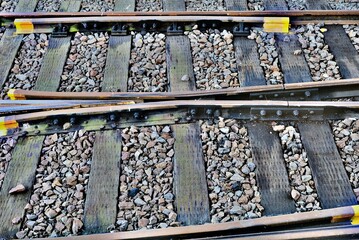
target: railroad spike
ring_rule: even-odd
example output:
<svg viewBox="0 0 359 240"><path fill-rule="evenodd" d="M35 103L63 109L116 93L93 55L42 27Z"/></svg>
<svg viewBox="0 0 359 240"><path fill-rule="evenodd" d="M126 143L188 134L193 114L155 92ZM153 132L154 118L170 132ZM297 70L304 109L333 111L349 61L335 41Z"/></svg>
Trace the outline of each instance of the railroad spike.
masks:
<svg viewBox="0 0 359 240"><path fill-rule="evenodd" d="M71 117L70 119L70 123L73 125L74 123L75 125L76 119L75 117Z"/></svg>
<svg viewBox="0 0 359 240"><path fill-rule="evenodd" d="M55 126L59 124L59 120L58 119L54 119L53 121L53 125L55 125Z"/></svg>
<svg viewBox="0 0 359 240"><path fill-rule="evenodd" d="M214 112L214 116L217 117L221 116L221 110L220 109L216 109Z"/></svg>
<svg viewBox="0 0 359 240"><path fill-rule="evenodd" d="M139 112L135 112L133 115L133 117L137 120L141 119L141 116Z"/></svg>
<svg viewBox="0 0 359 240"><path fill-rule="evenodd" d="M116 115L115 114L111 114L109 117L110 121L115 121L116 119Z"/></svg>
<svg viewBox="0 0 359 240"><path fill-rule="evenodd" d="M197 113L197 109L193 108L191 109L190 109L189 113L191 114L189 115L195 116Z"/></svg>

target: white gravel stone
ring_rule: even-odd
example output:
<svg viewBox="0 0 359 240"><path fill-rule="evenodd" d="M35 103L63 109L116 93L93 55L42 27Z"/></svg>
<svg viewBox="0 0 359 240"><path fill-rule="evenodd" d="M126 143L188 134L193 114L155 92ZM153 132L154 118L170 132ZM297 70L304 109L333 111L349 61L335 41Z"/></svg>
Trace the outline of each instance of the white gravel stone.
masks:
<svg viewBox="0 0 359 240"><path fill-rule="evenodd" d="M15 146L16 142L16 138L0 138L0 189L1 191L2 184L6 174L7 169L12 158L12 152Z"/></svg>
<svg viewBox="0 0 359 240"><path fill-rule="evenodd" d="M255 166L252 159L251 150L247 133L247 129L234 119L226 119L221 118L213 123L206 121L200 121L202 131L201 135L203 151L206 164L206 171L211 209L211 219L212 223L224 222L250 218L261 217L264 209L260 203L261 199L256 182L254 170ZM221 132L219 126L225 126L229 128L229 132L225 133ZM232 143L225 147L226 141ZM222 153L218 149L225 149ZM245 168L245 172L241 171Z"/></svg>
<svg viewBox="0 0 359 240"><path fill-rule="evenodd" d="M100 91L102 81L103 81L104 70L106 59L108 42L109 38L108 33L95 33L91 34L87 33L76 33L74 38L71 42L71 46L68 58L65 65L61 79L59 91L62 92L80 92L84 91L89 92L96 92Z"/></svg>
<svg viewBox="0 0 359 240"><path fill-rule="evenodd" d="M59 10L62 2L64 1L62 0L39 0L36 7L35 11L38 12L55 12Z"/></svg>
<svg viewBox="0 0 359 240"><path fill-rule="evenodd" d="M132 32L133 38L130 62L130 70L128 84L128 91L141 92L163 92L168 91L168 86L166 58L165 39L165 35L161 33L148 33L144 35L138 33Z"/></svg>
<svg viewBox="0 0 359 240"><path fill-rule="evenodd" d="M45 54L47 50L48 44L48 36L45 34L29 34L24 37L21 46L13 63L13 65L9 75L5 82L0 94L1 99L8 99L7 93L9 89L14 89L12 88L27 90L31 90L35 84Z"/></svg>
<svg viewBox="0 0 359 240"><path fill-rule="evenodd" d="M306 0L286 0L289 10L306 10L307 8L306 6L307 2Z"/></svg>
<svg viewBox="0 0 359 240"><path fill-rule="evenodd" d="M161 228L171 226L176 223L177 215L173 204L175 197L173 194L173 159L167 155L173 148L174 141L171 130L169 126L159 126L145 127L139 128L133 126L122 130L122 148L120 186L119 209L117 221L116 225L118 230L123 231L135 230L145 228L149 229L154 228Z"/></svg>
<svg viewBox="0 0 359 240"><path fill-rule="evenodd" d="M19 0L3 0L2 2L1 0L0 8L0 12L14 12L14 11Z"/></svg>
<svg viewBox="0 0 359 240"><path fill-rule="evenodd" d="M0 41L6 29L4 28L6 27L0 27Z"/></svg>
<svg viewBox="0 0 359 240"><path fill-rule="evenodd" d="M343 120L334 121L331 123L336 143L338 148L350 181L353 189L359 203L359 142L357 138L359 131L359 120L355 118L348 118ZM342 130L347 130L349 133L349 135L344 135Z"/></svg>
<svg viewBox="0 0 359 240"><path fill-rule="evenodd" d="M146 12L159 11L163 11L162 6L162 0L136 0L136 5L135 10L138 11Z"/></svg>
<svg viewBox="0 0 359 240"><path fill-rule="evenodd" d="M184 33L188 36L190 40L193 59L193 64L197 88L202 90L218 89L232 87L239 87L238 75L236 61L234 53L233 41L233 37L232 33L225 30L221 32L216 29L210 29L203 32L195 29L192 31Z"/></svg>
<svg viewBox="0 0 359 240"><path fill-rule="evenodd" d="M247 1L248 7L248 9L252 11L263 11L264 9L264 5L263 0L249 0Z"/></svg>
<svg viewBox="0 0 359 240"><path fill-rule="evenodd" d="M212 1L214 0L186 0L186 7L187 11L225 11L224 1L222 0Z"/></svg>
<svg viewBox="0 0 359 240"><path fill-rule="evenodd" d="M345 30L352 42L355 48L358 52L359 54L359 26L357 25L343 25L343 26Z"/></svg>
<svg viewBox="0 0 359 240"><path fill-rule="evenodd" d="M330 4L330 7L334 10L358 10L359 8L359 2L356 0L329 0Z"/></svg>
<svg viewBox="0 0 359 240"><path fill-rule="evenodd" d="M79 11L86 12L93 11L100 12L113 11L114 9L114 0L100 0L102 1L94 0L82 0L81 6L81 10Z"/></svg>
<svg viewBox="0 0 359 240"><path fill-rule="evenodd" d="M29 238L48 237L76 235L80 233L83 225L82 221L84 209L85 197L90 171L92 154L95 132L86 132L80 137L78 132L71 132L67 134L51 135L46 137L43 144L42 153L39 164L36 171L36 179L31 197L26 210L26 217L21 231ZM76 178L76 185L69 185L67 180L71 177ZM71 154L72 150L76 150L76 155ZM65 165L65 160L70 163Z"/></svg>
<svg viewBox="0 0 359 240"><path fill-rule="evenodd" d="M292 189L291 191L291 195L295 202L296 206L297 212L301 212L317 210L321 209L320 203L317 194L310 167L309 168L307 154L304 148L302 143L300 134L296 127L290 124L286 125L273 125L273 130L278 132L280 137L283 150L283 154L286 164L288 172L289 177L289 181Z"/></svg>
<svg viewBox="0 0 359 240"><path fill-rule="evenodd" d="M258 46L258 51L260 59L261 65L264 71L266 80L268 85L277 84L283 84L283 74L281 70L279 61L277 47L276 49L274 34L272 33L267 33L262 30L263 29L255 28L251 30L251 34L247 37L250 39L254 39Z"/></svg>
<svg viewBox="0 0 359 240"><path fill-rule="evenodd" d="M332 80L341 78L338 67L333 55L330 51L328 45L324 41L324 34L321 32L327 30L322 25L318 25L308 24L309 25L299 27L295 29L299 41L302 47L303 52L306 59L311 72L312 77L313 81L321 81Z"/></svg>

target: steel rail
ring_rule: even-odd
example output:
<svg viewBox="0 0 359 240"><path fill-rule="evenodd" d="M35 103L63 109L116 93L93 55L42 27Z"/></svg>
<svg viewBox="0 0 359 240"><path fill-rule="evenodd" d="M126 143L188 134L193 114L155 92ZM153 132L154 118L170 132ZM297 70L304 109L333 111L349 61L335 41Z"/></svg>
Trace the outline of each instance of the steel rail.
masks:
<svg viewBox="0 0 359 240"><path fill-rule="evenodd" d="M272 16L305 17L336 16L340 17L357 16L359 15L359 10L305 10L301 11L293 10L280 10L282 11L274 10L269 11L208 11L204 12L186 11L152 12L120 12L116 11L110 12L14 12L10 13L4 12L0 13L0 18L7 18L11 19L20 18L44 18L71 17L106 16L150 16L154 17L161 16L204 16L202 15L211 16L253 16L255 17Z"/></svg>
<svg viewBox="0 0 359 240"><path fill-rule="evenodd" d="M93 16L71 17L43 18L18 18L14 21L30 22L35 25L71 24L76 24L86 22L109 23L116 23L120 22L125 23L136 23L146 21L173 22L190 23L201 21L219 21L225 23L261 23L265 23L266 16L232 16L202 15L190 16L182 15L184 16L175 15L173 16ZM290 23L297 25L309 23L341 24L359 24L359 14L354 16L347 15L347 17L343 16L325 16L325 18L322 16L316 18L304 16L305 17L291 19ZM289 17L284 14L279 17Z"/></svg>
<svg viewBox="0 0 359 240"><path fill-rule="evenodd" d="M294 25L312 23L339 24L359 24L359 11L342 11L324 10L320 11L270 11L258 12L254 11L220 12L167 12L161 13L156 12L143 14L134 12L130 13L117 12L91 13L10 13L0 14L0 17L3 21L2 25L6 27L11 27L20 23L31 23L37 32L51 32L51 26L59 24L63 24L98 23L107 24L120 23L133 24L146 21L155 21L165 23L176 23L191 24L202 21L215 21L225 23L240 23L257 24L274 21L273 19L268 19L268 17L281 17L290 18L290 24Z"/></svg>
<svg viewBox="0 0 359 240"><path fill-rule="evenodd" d="M353 78L355 79L336 80L323 82L314 82L292 83L280 85L273 85L257 86L215 90L195 91L173 92L95 92L91 93L83 92L57 92L37 91L33 91L17 89L11 90L11 96L15 99L81 99L92 100L119 99L123 99L127 100L131 99L138 100L171 100L185 98L200 98L222 96L235 96L243 94L262 93L273 91L288 90L303 90L312 88L316 88L320 89L325 88L329 88L340 89L340 87L349 87L355 89L359 84L359 78Z"/></svg>
<svg viewBox="0 0 359 240"><path fill-rule="evenodd" d="M2 100L0 103L0 116L22 112L28 112L44 110L50 111L51 110L60 109L81 108L99 106L114 105L131 104L135 104L135 101L117 100L105 100L101 101L93 100L53 100L49 101L37 100L25 100L27 101L17 100L19 101Z"/></svg>
<svg viewBox="0 0 359 240"><path fill-rule="evenodd" d="M7 116L4 117L4 124L15 121L19 123L21 122L39 120L45 119L49 117L63 116L68 115L84 116L106 114L114 112L130 112L151 110L164 110L194 107L216 107L224 109L228 109L242 107L261 107L265 106L274 107L324 107L330 107L352 109L359 109L359 102L334 102L306 101L308 102L300 101L277 101L265 100L239 101L231 100L227 101L213 100L193 100L191 101L181 100L175 101L156 102L122 105L115 105L95 107L64 110L45 111L15 115Z"/></svg>
<svg viewBox="0 0 359 240"><path fill-rule="evenodd" d="M225 223L199 225L162 229L139 231L122 232L102 234L87 235L72 237L75 240L80 240L84 239L89 240L104 240L127 239L155 239L164 238L168 239L173 238L188 238L208 236L213 237L217 236L232 235L235 233L241 233L247 229L254 228L264 229L261 231L269 231L271 227L282 227L303 224L310 224L314 222L324 222L328 223L333 222L340 222L347 221L358 214L353 210L358 208L354 206L355 207L345 207L309 212L291 214L253 219L243 220ZM359 228L358 227L354 233L359 233ZM65 238L53 238L59 240Z"/></svg>
<svg viewBox="0 0 359 240"><path fill-rule="evenodd" d="M326 226L314 228L304 228L293 230L285 230L266 232L243 234L230 235L223 237L215 237L214 239L222 240L229 239L234 240L238 239L243 240L280 240L317 239L345 239L358 239L359 235L359 227L351 225L340 225L336 226ZM194 238L198 240L203 239L209 239L207 238Z"/></svg>

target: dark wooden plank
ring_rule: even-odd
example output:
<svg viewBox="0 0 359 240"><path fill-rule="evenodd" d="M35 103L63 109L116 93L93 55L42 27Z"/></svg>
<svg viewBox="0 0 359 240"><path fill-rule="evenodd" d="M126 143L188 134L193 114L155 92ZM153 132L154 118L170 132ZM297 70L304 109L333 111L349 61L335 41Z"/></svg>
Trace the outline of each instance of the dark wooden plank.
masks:
<svg viewBox="0 0 359 240"><path fill-rule="evenodd" d="M38 0L19 0L19 1L16 6L15 11L16 12L33 12L37 6Z"/></svg>
<svg viewBox="0 0 359 240"><path fill-rule="evenodd" d="M162 0L163 6L163 10L166 11L186 11L185 2L185 0Z"/></svg>
<svg viewBox="0 0 359 240"><path fill-rule="evenodd" d="M200 137L200 127L198 123L193 123L191 124L173 125L173 131L176 140L174 144L175 153L174 158L174 190L176 198L175 203L177 207L178 221L185 225L190 225L203 224L210 221L210 214L207 183L205 172L205 168Z"/></svg>
<svg viewBox="0 0 359 240"><path fill-rule="evenodd" d="M24 214L24 206L28 203L31 193L32 186L35 180L36 170L42 147L44 136L36 136L34 137L27 137L19 140L14 149L12 159L10 162L0 193L0 237L7 237L11 238L15 236L16 232L20 230L20 225L12 225L12 219L16 217L22 218ZM8 193L10 189L18 185L18 184L22 184L26 187L27 191L13 195L9 195Z"/></svg>
<svg viewBox="0 0 359 240"><path fill-rule="evenodd" d="M131 36L110 36L108 50L107 59L105 68L104 73L104 79L102 83L102 91L109 92L114 92L121 91L126 92L127 90L128 75L130 55L131 51ZM135 0L115 0L115 11L122 11L126 12L131 11L135 11Z"/></svg>
<svg viewBox="0 0 359 240"><path fill-rule="evenodd" d="M187 36L168 36L166 39L166 50L167 70L170 84L170 88L172 92L183 91L192 91L196 90L195 83L191 50L189 40ZM186 74L188 78L188 81L183 81L182 79Z"/></svg>
<svg viewBox="0 0 359 240"><path fill-rule="evenodd" d="M344 29L341 25L332 25L326 26L327 30L324 34L325 38L325 42L329 45L329 49L334 56L339 68L342 77L346 79L358 77L359 75L359 55L356 50L349 37L346 33Z"/></svg>
<svg viewBox="0 0 359 240"><path fill-rule="evenodd" d="M256 176L261 196L261 203L264 208L264 214L266 216L292 213L296 211L294 202L290 197L290 193L291 189L289 183L288 176L279 137L272 129L269 123L253 123L247 125L252 152L254 161L257 166L256 171Z"/></svg>
<svg viewBox="0 0 359 240"><path fill-rule="evenodd" d="M348 206L357 204L356 198L351 187L350 183L340 156L336 146L330 126L327 122L318 122L316 123L300 123L299 127L304 147L307 153L309 163L316 186L316 187L321 204L324 209L344 206Z"/></svg>
<svg viewBox="0 0 359 240"><path fill-rule="evenodd" d="M40 70L38 78L36 82L33 90L42 91L56 91L59 86L61 77L65 63L67 58L67 54L70 48L71 36L67 37L55 38L51 37L49 40L49 44L47 52L43 59L43 63Z"/></svg>
<svg viewBox="0 0 359 240"><path fill-rule="evenodd" d="M290 34L275 34L275 39L278 46L278 53L282 71L284 76L284 82L287 83L310 82L312 81L311 73L303 53L296 55L295 56L294 51L298 50L302 50L300 44L296 35Z"/></svg>
<svg viewBox="0 0 359 240"><path fill-rule="evenodd" d="M51 37L49 40L49 44L48 49L45 56L44 55L43 63L40 70L38 78L36 82L33 90L44 91L57 91L59 86L61 77L63 70L71 44L71 36L66 37L56 38ZM65 12L69 12L71 11L75 12L80 10L81 5L81 1L74 1L68 0L61 3L60 10Z"/></svg>
<svg viewBox="0 0 359 240"><path fill-rule="evenodd" d="M227 11L244 11L248 10L247 0L226 0L226 5Z"/></svg>
<svg viewBox="0 0 359 240"><path fill-rule="evenodd" d="M234 40L235 55L237 60L238 72L240 86L251 86L266 85L266 81L265 79L263 70L260 64L259 56L257 48L257 43L253 40L249 39L246 37L235 37Z"/></svg>
<svg viewBox="0 0 359 240"><path fill-rule="evenodd" d="M91 171L89 180L84 213L84 226L86 234L97 233L104 233L108 231L107 227L115 223L117 212L117 200L119 193L119 182L120 168L119 170L121 155L121 133L115 130L111 131L97 132L95 141L91 167Z"/></svg>
<svg viewBox="0 0 359 240"><path fill-rule="evenodd" d="M15 35L15 29L7 29L4 33L3 37L1 38L0 45L0 87L1 89L7 78L13 64L13 61L16 56L18 50L19 50L22 41L23 35ZM19 0L14 12L33 12L35 9L37 4L37 0Z"/></svg>
<svg viewBox="0 0 359 240"><path fill-rule="evenodd" d="M80 10L82 0L65 0L61 3L59 11L62 12L76 12Z"/></svg>
<svg viewBox="0 0 359 240"><path fill-rule="evenodd" d="M131 12L135 10L135 0L115 0L115 6L114 11L129 11Z"/></svg>
<svg viewBox="0 0 359 240"><path fill-rule="evenodd" d="M0 87L2 87L7 78L12 66L14 58L15 58L18 50L21 44L23 37L22 35L15 35L15 30L13 29L7 29L4 33L3 37L1 38L0 45Z"/></svg>
<svg viewBox="0 0 359 240"><path fill-rule="evenodd" d="M288 10L288 6L287 5L286 0L264 0L263 2L265 11L266 10Z"/></svg>
<svg viewBox="0 0 359 240"><path fill-rule="evenodd" d="M114 92L121 91L126 92L127 90L128 75L130 54L131 52L131 36L111 36L109 40L109 45L106 64L104 74L104 79L102 83L102 91L110 92Z"/></svg>

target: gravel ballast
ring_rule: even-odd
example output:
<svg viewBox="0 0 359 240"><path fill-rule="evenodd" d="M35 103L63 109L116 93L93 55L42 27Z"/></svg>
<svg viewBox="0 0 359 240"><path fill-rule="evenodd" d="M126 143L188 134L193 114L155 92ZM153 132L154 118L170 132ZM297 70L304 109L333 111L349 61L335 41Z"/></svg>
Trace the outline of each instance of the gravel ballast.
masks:
<svg viewBox="0 0 359 240"><path fill-rule="evenodd" d="M335 121L331 122L331 124L336 144L339 150L340 155L342 159L354 192L357 198L358 203L359 201L359 119L353 118L347 118L347 119Z"/></svg>
<svg viewBox="0 0 359 240"><path fill-rule="evenodd" d="M306 10L307 6L306 8L306 2L308 1L304 0L286 0L287 4L289 10Z"/></svg>
<svg viewBox="0 0 359 240"><path fill-rule="evenodd" d="M264 9L264 4L262 0L249 0L247 1L248 7L248 9L252 11L263 11Z"/></svg>
<svg viewBox="0 0 359 240"><path fill-rule="evenodd" d="M136 0L136 4L135 9L137 11L148 12L159 11L163 11L162 0Z"/></svg>
<svg viewBox="0 0 359 240"><path fill-rule="evenodd" d="M104 70L106 61L108 41L109 39L108 33L95 33L91 34L85 33L76 33L74 38L71 42L71 46L68 58L65 65L61 79L59 91L62 92L99 92L101 88L101 84L103 80Z"/></svg>
<svg viewBox="0 0 359 240"><path fill-rule="evenodd" d="M337 79L341 79L338 66L335 60L333 55L330 51L328 46L324 40L324 35L322 32L326 31L325 27L319 25L307 24L309 25L298 27L295 31L297 35L307 62L310 69L313 81L324 81Z"/></svg>
<svg viewBox="0 0 359 240"><path fill-rule="evenodd" d="M185 0L187 12L188 11L225 11L224 1L222 0L213 1L213 0Z"/></svg>
<svg viewBox="0 0 359 240"><path fill-rule="evenodd" d="M39 0L36 7L36 12L56 12L60 9L61 3L64 1L62 0L50 0L52 1L46 0Z"/></svg>
<svg viewBox="0 0 359 240"><path fill-rule="evenodd" d="M67 134L54 134L46 137L43 144L42 153L38 167L36 171L36 178L31 197L29 202L25 207L26 212L21 231L17 233L17 238L27 237L31 238L40 237L54 237L61 236L76 235L80 233L83 226L83 215L86 191L90 173L93 144L95 137L95 132L75 131Z"/></svg>
<svg viewBox="0 0 359 240"><path fill-rule="evenodd" d="M2 186L4 178L5 178L7 169L11 160L12 160L12 152L14 148L16 143L16 139L14 138L0 138L0 191Z"/></svg>
<svg viewBox="0 0 359 240"><path fill-rule="evenodd" d="M24 37L20 48L16 56L10 73L1 90L1 99L9 99L6 95L7 91L13 88L27 90L31 90L34 86L38 76L39 70L40 70L43 58L47 50L48 44L48 35L44 34L29 34Z"/></svg>
<svg viewBox="0 0 359 240"><path fill-rule="evenodd" d="M343 25L343 26L345 30L352 42L355 48L358 52L359 54L359 26L357 25Z"/></svg>
<svg viewBox="0 0 359 240"><path fill-rule="evenodd" d="M1 0L0 8L0 12L14 12L14 11L19 0L3 0L2 2Z"/></svg>
<svg viewBox="0 0 359 240"><path fill-rule="evenodd" d="M130 67L128 83L128 91L135 92L164 92L168 91L167 67L166 60L166 49L165 45L166 37L163 33L147 33L144 35L132 32L133 37L130 61Z"/></svg>
<svg viewBox="0 0 359 240"><path fill-rule="evenodd" d="M94 0L82 0L81 5L80 11L83 12L92 12L90 11L100 12L113 11L114 9L114 0L100 0L102 1Z"/></svg>
<svg viewBox="0 0 359 240"><path fill-rule="evenodd" d="M273 130L279 133L280 138L283 151L283 154L285 161L289 177L289 181L291 186L291 196L295 202L297 212L303 212L317 210L321 209L316 189L311 170L309 166L308 161L307 154L304 148L301 140L301 136L297 128L292 124L288 124L286 125L273 125Z"/></svg>
<svg viewBox="0 0 359 240"><path fill-rule="evenodd" d="M6 27L0 27L0 41L6 29L4 28Z"/></svg>
<svg viewBox="0 0 359 240"><path fill-rule="evenodd" d="M236 120L219 118L214 124L207 121L200 121L202 131L201 135L203 150L206 166L206 171L210 202L211 206L211 222L215 223L233 221L244 219L261 217L264 209L261 204L261 197L257 185L255 171L256 166L253 161L251 150L249 142L247 129Z"/></svg>
<svg viewBox="0 0 359 240"><path fill-rule="evenodd" d="M355 0L329 0L329 4L332 9L335 10L358 10L359 8L359 2Z"/></svg>
<svg viewBox="0 0 359 240"><path fill-rule="evenodd" d="M258 46L258 51L261 64L264 71L266 80L268 85L274 85L283 83L283 74L280 68L280 64L275 39L273 33L267 33L260 29L252 29L250 34L247 38L255 40Z"/></svg>
<svg viewBox="0 0 359 240"><path fill-rule="evenodd" d="M229 87L239 87L238 72L234 53L233 40L233 34L225 30L221 32L216 29L210 29L204 32L196 29L196 28L192 31L184 33L189 36L193 60L193 64L197 89L204 90L228 88Z"/></svg>
<svg viewBox="0 0 359 240"><path fill-rule="evenodd" d="M176 220L177 216L174 204L175 197L173 190L173 160L174 152L173 148L174 140L170 126L135 127L133 126L122 130L122 148L120 186L120 192L118 208L119 210L116 225L117 230L122 231L157 228L166 228L170 226L177 226L180 224Z"/></svg>

